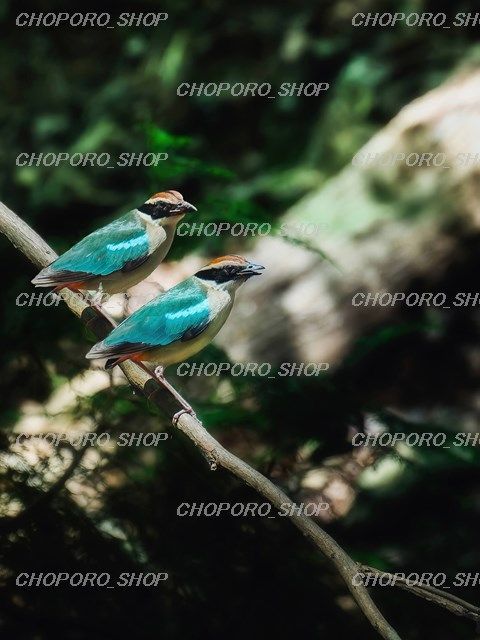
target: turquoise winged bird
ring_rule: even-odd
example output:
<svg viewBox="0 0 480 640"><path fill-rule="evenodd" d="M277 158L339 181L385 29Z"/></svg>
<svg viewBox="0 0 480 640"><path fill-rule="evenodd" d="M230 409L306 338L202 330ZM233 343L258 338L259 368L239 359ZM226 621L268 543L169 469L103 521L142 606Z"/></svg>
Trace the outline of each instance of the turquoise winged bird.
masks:
<svg viewBox="0 0 480 640"><path fill-rule="evenodd" d="M105 368L111 368L129 358L139 363L152 362L156 364L155 374L160 378L162 383L166 383L163 372L165 367L182 361L192 356L209 344L222 327L231 312L237 288L251 277L259 274L265 267L248 261L240 256L228 255L214 260L185 280L158 296L135 312L120 324L103 340L93 346L86 356L89 359L107 358ZM180 401L185 408L174 417L185 411L192 413L191 407Z"/></svg>
<svg viewBox="0 0 480 640"><path fill-rule="evenodd" d="M47 287L94 290L100 290L108 294L123 292L146 278L160 264L167 254L173 241L177 225L187 212L196 211L195 207L184 200L182 195L176 191L165 191L153 195L142 205L85 237L38 274L31 282L37 286Z"/></svg>

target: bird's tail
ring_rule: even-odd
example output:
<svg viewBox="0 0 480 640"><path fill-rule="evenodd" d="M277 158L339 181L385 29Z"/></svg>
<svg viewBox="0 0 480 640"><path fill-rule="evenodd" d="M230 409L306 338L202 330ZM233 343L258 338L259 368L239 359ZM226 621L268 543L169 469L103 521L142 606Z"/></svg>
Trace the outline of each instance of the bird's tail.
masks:
<svg viewBox="0 0 480 640"><path fill-rule="evenodd" d="M133 356L134 352L133 353L129 351L124 353L118 353L119 348L106 345L104 341L101 341L94 345L86 355L86 359L100 359L107 358L105 365L105 369L110 369L127 359Z"/></svg>
<svg viewBox="0 0 480 640"><path fill-rule="evenodd" d="M55 286L56 282L54 272L49 265L43 269L33 278L31 282L36 286L41 287Z"/></svg>

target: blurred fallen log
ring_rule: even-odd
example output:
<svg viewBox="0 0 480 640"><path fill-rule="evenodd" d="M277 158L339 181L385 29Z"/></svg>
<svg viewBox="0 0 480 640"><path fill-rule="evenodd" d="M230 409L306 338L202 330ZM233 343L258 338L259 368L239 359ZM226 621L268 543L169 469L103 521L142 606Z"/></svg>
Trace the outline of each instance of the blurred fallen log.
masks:
<svg viewBox="0 0 480 640"><path fill-rule="evenodd" d="M290 243L279 237L261 237L254 245L255 260L267 266L264 276L251 284L248 298L239 297L236 312L217 338L233 360L281 362L328 362L333 366L338 365L357 337L392 316L398 308L390 306L352 306L352 296L358 292L403 292L415 279L433 287L439 282L458 252L465 238L474 236L480 229L480 199L477 195L480 153L480 72L466 72L409 104L359 151L354 162L316 191L305 197L287 212L281 221L291 227L310 224L305 230L311 232L316 224L321 233L303 237L312 250ZM373 160L380 153L384 163L393 154L418 154L417 166L407 166L403 160L388 166L376 166ZM325 260L316 251L325 252L335 264ZM258 323L257 308L263 321ZM426 154L418 167L421 154Z"/></svg>

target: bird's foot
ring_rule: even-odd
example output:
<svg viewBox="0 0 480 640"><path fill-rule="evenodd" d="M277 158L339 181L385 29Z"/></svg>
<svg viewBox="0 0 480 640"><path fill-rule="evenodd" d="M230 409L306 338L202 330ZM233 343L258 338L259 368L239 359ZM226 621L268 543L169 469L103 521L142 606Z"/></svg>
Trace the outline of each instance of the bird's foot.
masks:
<svg viewBox="0 0 480 640"><path fill-rule="evenodd" d="M175 413L172 418L172 423L176 428L179 419L181 415L186 414L190 415L196 419L196 415L192 407L188 406Z"/></svg>
<svg viewBox="0 0 480 640"><path fill-rule="evenodd" d="M76 291L76 292L81 294L84 300L90 307L96 311L98 315L102 316L108 320L114 327L118 326L118 322L111 317L109 313L105 311L103 305L105 293L101 284L97 291L92 295L90 291L81 289Z"/></svg>
<svg viewBox="0 0 480 640"><path fill-rule="evenodd" d="M154 370L154 374L157 378L164 379L164 367L162 366L157 366Z"/></svg>
<svg viewBox="0 0 480 640"><path fill-rule="evenodd" d="M157 379L170 393L182 407L181 411L176 412L172 418L172 424L176 427L179 419L181 415L185 413L191 415L196 418L196 415L193 409L187 402L166 379L164 373L164 366L157 366L154 371L154 374Z"/></svg>

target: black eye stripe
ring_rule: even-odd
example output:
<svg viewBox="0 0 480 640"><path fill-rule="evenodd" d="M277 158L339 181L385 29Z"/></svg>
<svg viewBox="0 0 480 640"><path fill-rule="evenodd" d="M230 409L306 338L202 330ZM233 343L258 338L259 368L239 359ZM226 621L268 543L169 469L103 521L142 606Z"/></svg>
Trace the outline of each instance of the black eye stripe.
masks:
<svg viewBox="0 0 480 640"><path fill-rule="evenodd" d="M238 272L238 267L232 266L226 266L221 268L214 267L197 272L197 277L207 280L213 280L218 283L222 283L227 282L235 277Z"/></svg>
<svg viewBox="0 0 480 640"><path fill-rule="evenodd" d="M150 215L153 219L157 219L163 217L167 217L170 215L175 215L176 204L161 201L154 203L144 203L137 209L141 212Z"/></svg>

